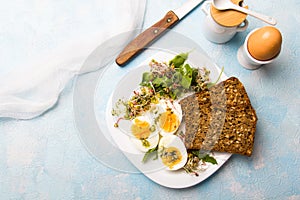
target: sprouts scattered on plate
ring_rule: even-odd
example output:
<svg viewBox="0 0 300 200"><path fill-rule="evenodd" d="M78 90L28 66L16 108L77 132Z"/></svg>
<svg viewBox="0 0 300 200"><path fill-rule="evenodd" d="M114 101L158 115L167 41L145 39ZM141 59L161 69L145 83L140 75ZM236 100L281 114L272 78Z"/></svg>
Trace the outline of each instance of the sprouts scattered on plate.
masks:
<svg viewBox="0 0 300 200"><path fill-rule="evenodd" d="M129 135L132 142L137 149L145 153L142 162L146 163L151 158L158 159L163 163L167 170L174 170L183 169L187 172L197 175L199 171L207 169L207 162L214 164L218 164L212 153L204 153L200 151L187 151L183 141L184 137L184 132L180 128L182 121L182 110L177 100L188 94L201 91L210 87L218 82L218 80L213 83L209 79L210 71L203 67L192 68L186 61L189 53L182 53L177 55L168 62L159 62L153 59L149 64L150 68L148 72L144 72L142 76L142 80L137 90L133 91L131 96L126 99L119 99L113 108L112 113L116 120L114 126Z"/></svg>

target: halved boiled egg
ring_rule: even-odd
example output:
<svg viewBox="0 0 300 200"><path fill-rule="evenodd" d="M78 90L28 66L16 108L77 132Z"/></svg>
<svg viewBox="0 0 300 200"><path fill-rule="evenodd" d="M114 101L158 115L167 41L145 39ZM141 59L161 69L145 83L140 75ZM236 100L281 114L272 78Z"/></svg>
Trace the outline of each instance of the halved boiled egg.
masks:
<svg viewBox="0 0 300 200"><path fill-rule="evenodd" d="M174 135L168 135L161 138L158 146L159 158L163 164L169 170L177 170L181 168L186 164L188 156L187 151L184 144L180 138L178 136Z"/></svg>
<svg viewBox="0 0 300 200"><path fill-rule="evenodd" d="M178 129L180 125L182 118L182 113L181 106L176 102L172 100L160 100L159 104L160 108L160 113L158 119L158 125L160 132L160 133L162 136L171 135L175 133Z"/></svg>
<svg viewBox="0 0 300 200"><path fill-rule="evenodd" d="M136 137L134 138L141 139L145 139L149 137L151 133L151 123L148 117L144 116L139 116L132 120L131 133Z"/></svg>
<svg viewBox="0 0 300 200"><path fill-rule="evenodd" d="M143 152L147 152L150 149L152 149L156 147L159 141L159 135L157 135L159 134L155 135L145 139L141 139L131 138L130 139L135 145L137 149Z"/></svg>
<svg viewBox="0 0 300 200"><path fill-rule="evenodd" d="M158 134L155 126L147 116L139 116L132 120L131 131L132 135L131 140L136 146L139 150L145 152L154 147L157 146L159 140L159 136Z"/></svg>

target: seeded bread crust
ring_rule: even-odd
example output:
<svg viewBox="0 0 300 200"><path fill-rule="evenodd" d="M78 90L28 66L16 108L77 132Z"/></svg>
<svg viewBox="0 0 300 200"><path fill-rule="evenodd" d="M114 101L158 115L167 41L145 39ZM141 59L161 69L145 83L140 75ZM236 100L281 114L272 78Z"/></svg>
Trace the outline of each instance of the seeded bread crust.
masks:
<svg viewBox="0 0 300 200"><path fill-rule="evenodd" d="M236 77L232 77L206 90L193 94L181 100L180 103L183 114L183 119L185 123L185 137L184 141L187 149L199 150L199 149L216 151L221 152L225 152L251 156L253 149L257 118L256 113L252 106L243 84Z"/></svg>

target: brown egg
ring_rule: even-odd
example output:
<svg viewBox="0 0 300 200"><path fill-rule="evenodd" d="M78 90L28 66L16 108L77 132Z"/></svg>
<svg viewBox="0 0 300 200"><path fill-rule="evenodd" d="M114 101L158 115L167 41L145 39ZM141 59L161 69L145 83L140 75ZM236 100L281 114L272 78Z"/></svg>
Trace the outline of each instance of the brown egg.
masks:
<svg viewBox="0 0 300 200"><path fill-rule="evenodd" d="M282 40L282 36L279 30L274 27L270 26L267 26L260 28L255 31L249 36L247 46L248 50L252 57L258 60L265 61L269 60L277 56L279 53L281 49Z"/></svg>

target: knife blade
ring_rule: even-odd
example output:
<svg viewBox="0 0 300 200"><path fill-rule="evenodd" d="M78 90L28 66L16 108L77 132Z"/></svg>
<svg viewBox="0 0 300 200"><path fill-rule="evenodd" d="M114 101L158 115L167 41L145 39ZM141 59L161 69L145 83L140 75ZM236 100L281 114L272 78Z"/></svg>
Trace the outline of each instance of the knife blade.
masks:
<svg viewBox="0 0 300 200"><path fill-rule="evenodd" d="M181 6L179 8L168 11L164 17L141 33L128 44L127 45L117 57L115 61L119 66L123 66L136 56L144 49L156 40L164 34L162 33L164 33L175 25L189 13L204 1L205 0L189 0L186 2Z"/></svg>

